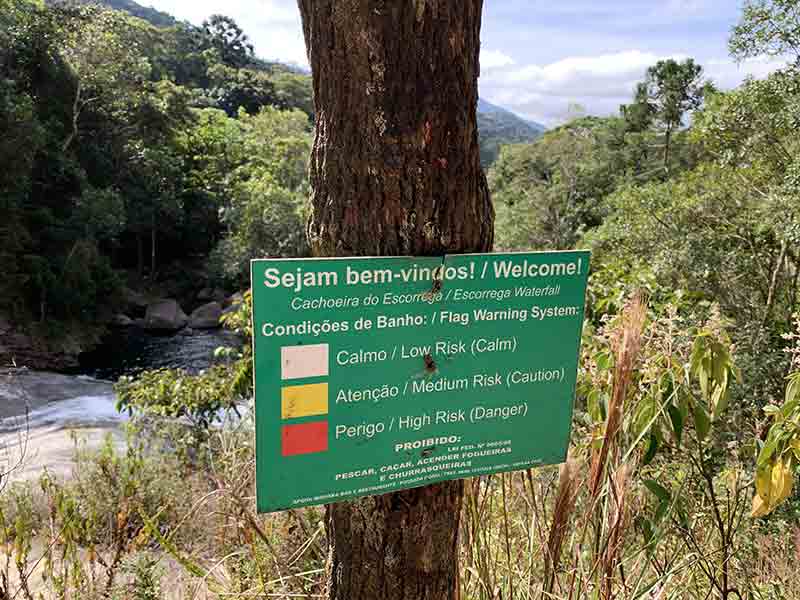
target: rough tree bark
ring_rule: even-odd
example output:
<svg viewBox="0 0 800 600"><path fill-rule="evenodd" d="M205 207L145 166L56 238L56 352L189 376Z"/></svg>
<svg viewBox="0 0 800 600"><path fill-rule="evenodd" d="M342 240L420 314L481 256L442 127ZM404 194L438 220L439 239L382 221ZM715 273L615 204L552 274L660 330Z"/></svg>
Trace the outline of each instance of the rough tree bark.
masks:
<svg viewBox="0 0 800 600"><path fill-rule="evenodd" d="M321 256L378 255L416 255L439 256L448 253L488 251L492 246L494 215L480 162L476 115L482 0L298 0L313 78L316 119L316 133L310 168L313 210L307 231L314 254ZM327 521L330 544L329 595L332 600L451 600L458 597L458 531L463 489L461 481L328 506Z"/></svg>

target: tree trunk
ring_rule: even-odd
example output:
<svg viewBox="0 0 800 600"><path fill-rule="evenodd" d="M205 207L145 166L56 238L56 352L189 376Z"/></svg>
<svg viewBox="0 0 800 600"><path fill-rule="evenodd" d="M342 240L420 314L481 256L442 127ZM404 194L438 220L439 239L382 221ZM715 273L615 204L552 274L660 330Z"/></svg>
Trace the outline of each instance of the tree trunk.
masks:
<svg viewBox="0 0 800 600"><path fill-rule="evenodd" d="M156 231L155 214L155 210L151 215L151 249L150 274L151 278L155 279L156 263L156 238L157 236Z"/></svg>
<svg viewBox="0 0 800 600"><path fill-rule="evenodd" d="M140 281L143 276L144 263L142 231L137 231L136 237L137 243L137 274Z"/></svg>
<svg viewBox="0 0 800 600"><path fill-rule="evenodd" d="M476 114L482 0L408 0L392 2L369 0L299 0L313 77L316 118L316 137L310 164L313 212L309 225L309 239L316 256L365 255L439 255L445 252L485 251L493 241L493 212L480 162Z"/></svg>
<svg viewBox="0 0 800 600"><path fill-rule="evenodd" d="M72 109L71 128L66 138L62 144L61 150L62 154L66 152L78 134L78 124L80 116L80 110L82 91L81 79L77 78L76 87Z"/></svg>
<svg viewBox="0 0 800 600"><path fill-rule="evenodd" d="M476 115L482 0L406 0L398 3L369 0L298 0L313 77L317 132L311 158L312 212L307 233L315 256L386 255L440 255L447 253L490 251L492 245L494 215L480 161ZM327 525L330 543L329 596L332 600L452 600L458 597L458 534L463 484L458 481L328 506Z"/></svg>

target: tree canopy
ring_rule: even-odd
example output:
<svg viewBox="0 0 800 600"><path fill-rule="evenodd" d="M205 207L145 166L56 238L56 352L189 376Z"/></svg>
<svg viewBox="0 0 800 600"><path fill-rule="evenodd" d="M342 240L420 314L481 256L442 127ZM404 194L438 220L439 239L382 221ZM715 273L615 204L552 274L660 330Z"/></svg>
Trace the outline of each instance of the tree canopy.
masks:
<svg viewBox="0 0 800 600"><path fill-rule="evenodd" d="M0 246L4 264L13 265L4 282L0 308L20 319L54 324L74 320L94 321L115 298L124 268L154 279L168 262L210 252L221 243L266 253L285 246L303 253L299 239L304 160L298 158L308 141L311 110L309 78L278 66L258 63L245 33L228 17L212 17L199 28L181 24L161 29L124 13L94 5L57 4L46 6L24 0L8 0L0 6L0 109L2 173L4 222L0 227ZM249 216L249 224L230 221L232 212ZM219 270L219 278L235 277L229 271ZM267 146L259 136L275 137ZM272 228L268 242L264 228Z"/></svg>

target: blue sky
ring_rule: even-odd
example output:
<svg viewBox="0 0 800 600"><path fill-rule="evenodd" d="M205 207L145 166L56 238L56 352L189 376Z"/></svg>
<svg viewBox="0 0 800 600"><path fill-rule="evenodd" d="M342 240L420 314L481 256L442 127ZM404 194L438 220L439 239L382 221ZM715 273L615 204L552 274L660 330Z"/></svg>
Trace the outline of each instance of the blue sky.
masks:
<svg viewBox="0 0 800 600"><path fill-rule="evenodd" d="M705 66L707 75L723 88L735 87L747 75L762 77L778 66L774 61L755 60L739 65L727 56L727 38L741 11L741 0L485 0L482 34L482 74L480 84L482 97L549 126L555 125L578 113L604 115L616 112L620 104L628 100L637 81L641 79L647 67L662 58L692 56ZM213 13L227 14L237 20L254 42L259 56L307 66L296 0L140 0L196 24Z"/></svg>

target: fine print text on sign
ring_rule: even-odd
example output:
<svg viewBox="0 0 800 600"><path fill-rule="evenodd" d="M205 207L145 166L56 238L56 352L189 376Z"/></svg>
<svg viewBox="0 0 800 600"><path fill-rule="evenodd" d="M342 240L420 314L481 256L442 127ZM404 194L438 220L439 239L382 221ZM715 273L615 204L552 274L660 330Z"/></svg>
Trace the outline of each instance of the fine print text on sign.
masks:
<svg viewBox="0 0 800 600"><path fill-rule="evenodd" d="M254 260L252 269L256 418L257 506L261 513L390 492L437 482L563 462L568 446L590 253L582 252L458 255L443 258L378 258Z"/></svg>

